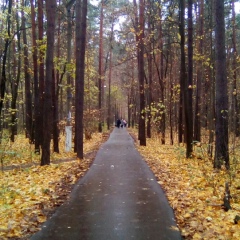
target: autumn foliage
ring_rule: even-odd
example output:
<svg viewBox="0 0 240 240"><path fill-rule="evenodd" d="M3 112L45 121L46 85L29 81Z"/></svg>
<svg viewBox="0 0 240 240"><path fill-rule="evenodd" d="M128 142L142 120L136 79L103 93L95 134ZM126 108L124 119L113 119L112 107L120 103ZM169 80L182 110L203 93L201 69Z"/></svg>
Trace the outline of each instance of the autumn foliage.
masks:
<svg viewBox="0 0 240 240"><path fill-rule="evenodd" d="M161 139L156 136L147 140L147 147L142 147L137 144L137 138L135 135L136 146L154 173L158 182L164 190L171 206L175 214L178 226L184 239L227 239L236 240L240 238L240 184L238 163L232 161L231 170L227 171L224 167L220 170L213 169L212 161L205 153L205 147L201 144L194 145L194 157L189 159L185 159L185 147L178 145L160 144ZM32 152L29 143L24 137L19 135L15 143L9 143L8 148L8 154L4 158L4 171L1 172L0 185L1 183L0 196L0 239L23 239L29 237L40 229L41 224L47 220L56 209L59 206L69 198L72 188L78 179L81 178L89 167L94 157L94 152L98 148L100 143L106 140L105 134L94 134L91 140L85 141L84 145L85 153L88 153L83 160L77 160L73 153L52 154L52 158L51 165L42 167L38 166L39 160ZM224 202L225 188L226 181L229 185L231 209L226 212L223 205ZM60 142L61 150L64 149L63 135ZM16 153L14 156L10 154L10 148L12 153ZM132 129L130 134L134 136Z"/></svg>
<svg viewBox="0 0 240 240"><path fill-rule="evenodd" d="M236 221L236 217L240 215L240 180L239 175L240 171L239 167L234 168L230 171L226 171L224 167L220 170L213 169L212 161L204 153L204 147L199 144L194 150L194 157L185 159L185 147L177 145L160 145L160 139L156 137L151 139L147 139L147 147L137 147L154 173L159 183L165 191L170 204L174 211L179 228L184 239L228 239L235 240L240 239L240 221ZM223 200L225 192L225 183L229 182L231 193L231 210L225 211L223 205Z"/></svg>
<svg viewBox="0 0 240 240"><path fill-rule="evenodd" d="M53 153L51 157L51 165L39 167L39 156L34 154L31 150L33 148L23 136L19 135L15 143L8 143L9 152L15 153L15 156L9 154L4 156L3 163L3 171L1 172L0 183L0 239L19 239L29 237L40 229L41 224L46 221L49 216L54 212L56 208L69 198L69 195L74 184L88 169L94 157L94 151L98 148L100 143L103 141L102 134L93 134L92 140L85 141L84 145L85 157L83 160L77 159L74 152L64 153L64 136L62 136L60 143L61 154Z"/></svg>

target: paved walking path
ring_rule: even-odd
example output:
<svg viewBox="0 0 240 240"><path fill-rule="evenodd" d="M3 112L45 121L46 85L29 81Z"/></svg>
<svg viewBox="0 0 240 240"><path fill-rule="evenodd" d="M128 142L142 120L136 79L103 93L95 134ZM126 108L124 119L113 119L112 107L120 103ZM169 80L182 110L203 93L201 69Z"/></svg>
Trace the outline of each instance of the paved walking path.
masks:
<svg viewBox="0 0 240 240"><path fill-rule="evenodd" d="M43 226L42 230L31 237L31 240L132 240L168 240L177 240L181 239L180 232L176 230L176 226L173 213L162 190L158 184L152 172L135 148L133 141L125 128L121 129L115 128L107 141L102 146L98 152L92 166L84 177L78 181L72 193L69 201L62 205L52 217Z"/></svg>

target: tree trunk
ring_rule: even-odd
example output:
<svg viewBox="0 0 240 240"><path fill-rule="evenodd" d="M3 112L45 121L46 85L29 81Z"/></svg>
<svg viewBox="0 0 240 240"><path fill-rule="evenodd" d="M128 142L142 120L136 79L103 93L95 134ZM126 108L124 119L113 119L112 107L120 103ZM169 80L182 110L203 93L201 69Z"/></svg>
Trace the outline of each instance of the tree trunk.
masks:
<svg viewBox="0 0 240 240"><path fill-rule="evenodd" d="M103 13L103 9L104 1L102 0L101 3L100 23L99 38L99 62L98 75L99 73L98 80L98 89L99 93L98 98L99 118L98 131L101 132L102 132L102 121L103 117L102 106L102 90L103 72L102 67L103 49L103 20L104 16Z"/></svg>
<svg viewBox="0 0 240 240"><path fill-rule="evenodd" d="M8 3L8 12L6 28L7 36L5 39L5 43L3 52L2 57L2 72L0 82L0 117L1 117L3 106L4 99L6 90L6 80L7 82L6 75L6 69L7 57L8 49L10 44L11 34L11 23L12 5L12 0L9 0Z"/></svg>
<svg viewBox="0 0 240 240"><path fill-rule="evenodd" d="M34 95L34 104L35 106L34 111L35 119L34 130L35 148L35 152L41 153L40 152L40 144L42 147L43 141L43 107L44 101L43 103L44 97L44 83L45 79L44 74L44 51L40 48L39 52L38 65L38 83L34 84L34 90L37 94ZM39 46L43 45L43 0L38 0L38 34ZM38 91L39 93L36 92Z"/></svg>
<svg viewBox="0 0 240 240"><path fill-rule="evenodd" d="M193 116L192 99L193 79L193 32L192 11L192 0L188 0L188 76L188 80L187 84L185 84L185 99L184 103L185 115L185 119L186 145L186 156L187 158L191 157L193 149Z"/></svg>
<svg viewBox="0 0 240 240"><path fill-rule="evenodd" d="M197 81L195 109L194 131L194 140L200 142L201 140L201 115L202 117L201 110L201 101L202 87L203 71L204 73L203 64L203 59L202 61L203 53L204 33L204 26L203 28L204 20L204 1L202 0L200 0L199 13L199 42L198 53L200 57L199 61L197 61L198 66L197 67Z"/></svg>
<svg viewBox="0 0 240 240"><path fill-rule="evenodd" d="M58 121L64 119L62 118L63 114L63 105L60 99L60 101L59 102L59 98L62 87L60 87L62 83L61 78L62 77L63 77L66 71L66 63L65 61L62 72L58 67L56 70L56 96L58 107ZM62 41L61 34L61 16L62 15L58 14L57 31L57 43L56 56L60 61L61 51L61 39ZM58 0L58 4L62 3L61 2L61 0ZM60 135L60 130L59 133Z"/></svg>
<svg viewBox="0 0 240 240"><path fill-rule="evenodd" d="M185 12L185 1L180 0L179 3L180 5L179 10L180 8L179 14L180 22L179 26L180 42L181 56L180 79L180 92L179 109L179 113L178 132L178 137L179 143L183 143L183 134L185 126L184 125L184 114L183 116L184 108L184 99L185 83L185 79L187 78L186 74L185 53L185 30L184 26L185 26L184 20Z"/></svg>
<svg viewBox="0 0 240 240"><path fill-rule="evenodd" d="M56 4L56 0L48 0L47 2L46 0L47 22L47 44L46 65L46 69L45 90L43 112L44 116L43 121L43 141L41 161L41 165L45 165L50 164L50 146L52 130L53 119L52 98L52 89L53 81L52 72L54 67L53 63L54 49L54 36L55 26Z"/></svg>
<svg viewBox="0 0 240 240"><path fill-rule="evenodd" d="M111 115L111 90L112 68L112 52L113 48L112 44L113 38L114 20L114 16L112 14L111 19L111 25L110 42L110 46L109 53L110 51L109 56L110 54L109 61L109 79L108 83L109 87L108 92L108 107L107 122L107 126L108 130L110 129Z"/></svg>
<svg viewBox="0 0 240 240"><path fill-rule="evenodd" d="M77 0L76 7L76 85L75 83L76 89L76 102L75 125L76 147L77 157L82 159L83 157L83 119L84 97L84 82L85 64L85 60L86 38L86 27L87 21L86 23L87 13L87 0L82 0L82 4L81 5L81 0Z"/></svg>
<svg viewBox="0 0 240 240"><path fill-rule="evenodd" d="M75 1L76 0L68 2L68 3L66 7L67 13L67 64L71 64L72 46L72 23L71 10L72 6ZM72 94L71 91L72 84L71 75L69 71L67 73L67 125L70 125L70 121L69 114L71 111Z"/></svg>
<svg viewBox="0 0 240 240"><path fill-rule="evenodd" d="M211 64L208 67L208 72L210 87L208 87L210 92L209 96L210 94L209 101L210 99L209 106L209 110L207 118L209 123L208 126L209 137L208 146L208 154L211 158L213 156L215 129L215 120L214 122L215 116L215 78L214 74L215 72L215 68L213 68ZM209 33L210 45L210 56L211 62L213 65L214 61L214 49L213 44L214 46L213 40L213 36L211 32ZM209 7L209 14L210 16L209 29L213 29L213 17L215 16L212 16L214 5L215 4L211 1L210 0Z"/></svg>
<svg viewBox="0 0 240 240"><path fill-rule="evenodd" d="M58 118L58 100L57 96L58 96L56 91L57 85L55 74L55 72L53 68L52 75L53 80L52 89L52 96L53 114L53 151L57 153L59 153L59 131L58 127L59 123Z"/></svg>
<svg viewBox="0 0 240 240"><path fill-rule="evenodd" d="M164 96L165 92L164 79L164 63L163 44L163 34L162 23L160 20L159 34L160 32L160 47L161 51L160 56L160 74L159 72L160 93L161 105L162 105L160 110L162 113L160 117L160 130L159 128L161 135L161 144L165 144L165 128L166 124L165 123L166 119L165 106L165 100ZM160 7L159 12L159 16L161 20L162 17L162 10ZM166 62L166 66L167 68L167 64ZM167 40L170 41L170 40L171 39ZM167 50L168 52L168 49Z"/></svg>
<svg viewBox="0 0 240 240"><path fill-rule="evenodd" d="M112 45L110 51L109 67L109 79L108 86L109 84L108 95L108 110L107 123L107 127L109 131L111 123L111 86L112 70Z"/></svg>
<svg viewBox="0 0 240 240"><path fill-rule="evenodd" d="M26 19L24 13L24 11L22 11L22 29L24 50L23 55L24 53L24 66L25 86L25 102L26 114L25 118L26 132L26 137L30 139L30 141L33 141L32 130L32 101L31 84L31 80L29 72L29 62L27 38L26 29ZM24 0L22 0L22 6L24 6Z"/></svg>
<svg viewBox="0 0 240 240"><path fill-rule="evenodd" d="M169 120L170 136L170 144L172 145L174 144L173 129L173 111L174 106L173 99L173 91L174 87L173 78L173 73L174 63L172 50L170 47L170 61L171 63L169 77L170 75L170 83L169 104Z"/></svg>
<svg viewBox="0 0 240 240"><path fill-rule="evenodd" d="M148 16L148 22L149 40L148 59L148 101L147 122L147 137L150 138L151 138L151 125L152 115L151 111L152 107L152 90L153 72L152 63L153 58L152 53L153 50L152 43L154 40L152 36L153 31L154 33L154 28L152 23L151 10L151 2L148 0L149 10L150 12Z"/></svg>
<svg viewBox="0 0 240 240"><path fill-rule="evenodd" d="M225 31L224 8L224 0L218 0L215 2L215 6L216 26L215 30L216 62L216 102L215 100L216 108L215 106L216 112L216 136L215 147L214 168L220 169L224 162L227 169L231 168L229 162L228 139L228 105L227 84L226 63L225 40Z"/></svg>
<svg viewBox="0 0 240 240"><path fill-rule="evenodd" d="M165 105L164 94L165 90L164 81L164 63L163 44L163 38L162 27L162 23L160 20L159 27L159 41L160 57L160 61L157 59L156 58L154 51L153 52L153 56L154 64L156 68L157 74L158 79L160 88L160 93L158 99L160 99L160 101L161 105L159 111L160 109L161 114L160 114L156 117L160 117L159 131L161 135L161 143L164 144L165 144L165 121L166 117L165 110ZM161 20L162 16L162 11L160 7L159 9L159 17Z"/></svg>
<svg viewBox="0 0 240 240"><path fill-rule="evenodd" d="M145 74L144 69L144 2L143 0L139 0L139 32L136 34L139 34L138 49L139 47L138 58L138 69L139 87L140 103L139 122L139 135L140 145L145 146L146 146L146 142L145 123L145 98L144 79Z"/></svg>
<svg viewBox="0 0 240 240"><path fill-rule="evenodd" d="M31 17L32 29L32 33L33 55L32 53L33 61L33 75L34 81L33 79L34 85L34 129L35 135L34 133L35 143L35 152L40 152L40 143L39 138L41 129L39 126L40 113L39 112L39 91L38 68L38 56L37 58L38 51L37 44L36 40L37 40L36 32L35 11L36 7L33 0L31 0ZM32 136L32 131L31 134Z"/></svg>
<svg viewBox="0 0 240 240"><path fill-rule="evenodd" d="M16 69L17 67L17 71L16 78L15 76L12 80L12 92L11 111L11 141L14 142L14 138L16 134L17 136L17 105L18 89L20 80L21 70L21 53L20 55L21 49L21 45L20 30L19 15L17 14L16 13L17 30L17 34L16 32L17 38L17 49L19 54L18 55L17 64ZM17 2L17 8L19 7ZM12 51L15 53L15 50Z"/></svg>
<svg viewBox="0 0 240 240"><path fill-rule="evenodd" d="M232 94L233 100L233 107L232 111L233 121L233 131L235 135L235 136L239 137L240 133L239 111L238 103L237 78L237 54L236 35L236 23L235 5L234 0L232 0L232 36L233 54L232 70L233 74L233 96Z"/></svg>

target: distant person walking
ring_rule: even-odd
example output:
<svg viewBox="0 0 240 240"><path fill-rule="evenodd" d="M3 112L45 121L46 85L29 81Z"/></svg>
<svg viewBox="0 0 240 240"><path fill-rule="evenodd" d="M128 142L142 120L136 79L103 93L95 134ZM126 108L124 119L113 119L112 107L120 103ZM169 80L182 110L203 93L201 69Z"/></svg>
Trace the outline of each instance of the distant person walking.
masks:
<svg viewBox="0 0 240 240"><path fill-rule="evenodd" d="M119 128L121 124L121 120L119 119L118 118L116 124L118 128Z"/></svg>
<svg viewBox="0 0 240 240"><path fill-rule="evenodd" d="M121 119L121 128L123 128L124 124L123 119Z"/></svg>
<svg viewBox="0 0 240 240"><path fill-rule="evenodd" d="M127 125L127 123L125 119L122 119L121 122L121 128L128 126Z"/></svg>

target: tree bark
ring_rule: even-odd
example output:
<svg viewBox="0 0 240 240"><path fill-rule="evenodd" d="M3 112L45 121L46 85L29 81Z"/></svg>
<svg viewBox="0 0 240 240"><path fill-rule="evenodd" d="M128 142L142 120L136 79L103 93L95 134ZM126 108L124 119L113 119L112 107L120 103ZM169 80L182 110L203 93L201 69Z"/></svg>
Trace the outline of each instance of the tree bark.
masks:
<svg viewBox="0 0 240 240"><path fill-rule="evenodd" d="M40 146L42 146L43 142L43 114L44 86L45 79L44 72L44 51L40 48L39 52L38 63L38 83L34 84L34 92L36 92L36 94L34 94L34 106L35 104L34 113L35 117L34 130L35 148L35 152L40 153ZM38 0L38 35L39 45L40 47L43 43L43 0Z"/></svg>
<svg viewBox="0 0 240 240"><path fill-rule="evenodd" d="M9 0L8 3L8 12L6 28L7 36L5 39L4 52L3 50L2 59L2 72L0 82L0 117L1 117L3 106L4 99L6 90L6 80L7 82L6 73L6 69L7 57L8 49L10 44L11 30L11 26L12 20L11 22L12 6L12 0Z"/></svg>
<svg viewBox="0 0 240 240"><path fill-rule="evenodd" d="M233 101L232 105L233 105L232 111L233 125L233 131L237 138L240 134L239 110L238 103L237 80L237 53L236 34L236 22L235 5L234 0L232 0L232 37L233 55L232 69L233 75Z"/></svg>
<svg viewBox="0 0 240 240"><path fill-rule="evenodd" d="M145 146L146 146L146 141L145 122L145 114L146 116L145 109L145 98L144 79L145 74L144 69L144 2L143 0L139 0L139 32L137 33L139 36L138 46L139 50L138 55L138 68L139 88L140 102L139 121L139 135L140 145Z"/></svg>
<svg viewBox="0 0 240 240"><path fill-rule="evenodd" d="M165 128L166 124L165 123L166 119L165 106L165 98L164 93L165 95L164 77L164 62L163 43L163 30L162 23L160 20L159 34L160 32L160 47L161 51L160 56L160 72L159 74L160 92L161 106L162 104L160 111L162 112L160 117L160 129L159 129L161 133L161 143L164 144L165 144ZM159 12L159 16L161 20L162 17L162 10L160 7ZM167 62L166 64L166 69L167 67ZM169 38L168 42L170 40ZM169 53L168 49L167 50Z"/></svg>
<svg viewBox="0 0 240 240"><path fill-rule="evenodd" d="M76 105L75 122L75 129L76 143L76 147L77 157L82 159L83 157L83 119L84 97L84 82L85 64L85 60L86 38L86 32L87 4L87 0L83 0L81 5L81 0L77 0L76 5L76 84L75 82L76 90L76 100L75 107Z"/></svg>
<svg viewBox="0 0 240 240"><path fill-rule="evenodd" d="M112 13L111 20L111 28L109 45L109 69L108 84L109 88L108 89L108 107L107 122L107 126L108 130L110 129L111 115L111 90L112 74L112 58L113 52L112 54L113 46L113 37L114 21L114 16Z"/></svg>
<svg viewBox="0 0 240 240"><path fill-rule="evenodd" d="M109 79L108 83L109 87L108 92L108 111L107 122L107 126L108 130L110 129L111 115L111 87L112 71L112 42L110 45L110 52L109 67Z"/></svg>
<svg viewBox="0 0 240 240"><path fill-rule="evenodd" d="M184 29L185 23L184 17L185 15L185 1L179 0L179 10L180 8L179 15L180 20L179 23L180 45L181 54L180 73L180 94L179 107L179 111L178 134L178 139L179 143L183 143L183 135L185 126L184 125L184 113L183 115L184 109L184 103L185 79L187 78L186 73L185 46L185 27Z"/></svg>
<svg viewBox="0 0 240 240"><path fill-rule="evenodd" d="M151 131L152 111L152 91L153 73L153 68L152 66L153 62L153 58L152 53L153 49L152 44L154 40L152 34L154 31L153 22L152 24L151 7L151 2L152 1L148 0L149 11L148 20L149 41L148 56L148 100L147 123L147 137L150 138L151 138Z"/></svg>
<svg viewBox="0 0 240 240"><path fill-rule="evenodd" d="M192 4L193 6L192 0L188 0L188 77L188 81L186 85L185 83L185 100L184 104L185 114L185 119L186 145L186 156L187 158L191 157L193 149L193 114L192 99L193 79L193 31L192 10Z"/></svg>
<svg viewBox="0 0 240 240"><path fill-rule="evenodd" d="M201 101L202 87L203 71L204 73L203 64L203 53L204 33L204 2L205 1L201 0L199 2L199 40L198 49L199 59L197 62L198 66L197 67L197 79L196 98L195 106L194 135L194 140L200 142L201 140Z"/></svg>
<svg viewBox="0 0 240 240"><path fill-rule="evenodd" d="M103 73L102 67L103 49L103 17L104 19L103 11L104 1L102 0L101 3L100 23L99 38L99 60L98 75L99 73L98 80L98 89L99 93L98 98L99 118L98 131L101 132L102 132L102 121L103 117L102 106L102 91Z"/></svg>
<svg viewBox="0 0 240 240"><path fill-rule="evenodd" d="M46 0L47 22L47 42L46 67L45 90L43 112L44 116L43 121L43 141L41 161L41 165L45 165L50 164L50 146L52 130L53 120L52 97L52 89L53 81L52 72L54 67L53 63L54 49L54 35L55 27L56 5L56 0L48 0L47 2Z"/></svg>
<svg viewBox="0 0 240 240"><path fill-rule="evenodd" d="M55 76L55 72L53 68L52 75L53 80L52 89L52 97L53 115L53 150L54 152L59 153L59 131L58 127L59 123L58 118L58 95L56 91L57 91L57 80Z"/></svg>
<svg viewBox="0 0 240 240"><path fill-rule="evenodd" d="M31 80L29 72L29 60L27 39L26 28L26 19L24 13L24 11L22 11L22 25L23 43L24 47L23 51L24 57L24 66L25 86L25 103L26 113L25 117L26 133L26 137L33 141L32 130L32 101L31 84ZM24 0L22 0L22 6L24 6Z"/></svg>
<svg viewBox="0 0 240 240"><path fill-rule="evenodd" d="M34 128L35 148L35 152L40 152L40 139L39 141L40 133L41 129L39 125L40 116L39 109L40 106L39 101L39 88L38 69L38 57L37 38L36 32L35 11L36 5L35 7L34 2L35 1L31 0L31 14L32 34L32 44L33 52L32 56L33 60L33 73L34 93ZM32 132L31 130L31 134L32 136Z"/></svg>
<svg viewBox="0 0 240 240"><path fill-rule="evenodd" d="M17 116L17 107L18 89L20 80L21 70L21 56L20 51L21 53L21 44L20 29L19 16L20 15L16 14L17 31L16 36L17 34L17 43L18 57L16 66L15 66L17 70L16 76L12 79L12 92L11 111L11 141L14 142L15 135L17 135L17 123L18 125ZM14 49L13 51L15 56L14 57L16 56L15 51ZM18 1L16 7L18 8Z"/></svg>
<svg viewBox="0 0 240 240"><path fill-rule="evenodd" d="M214 168L220 169L224 163L227 169L231 168L229 162L228 139L228 104L227 85L226 62L225 39L225 31L224 8L224 0L217 0L215 3L215 9L216 23L215 32L216 38L215 36L216 58L216 93L215 91L216 99L215 103L216 115L216 136L215 147Z"/></svg>
<svg viewBox="0 0 240 240"><path fill-rule="evenodd" d="M68 2L67 6L66 4L67 16L67 64L71 64L72 45L72 25L71 10L72 6L75 1L75 0ZM71 91L72 83L71 76L70 72L67 72L67 114L67 125L70 125L70 119L68 116L71 111L72 94Z"/></svg>
<svg viewBox="0 0 240 240"><path fill-rule="evenodd" d="M215 128L215 68L213 63L215 58L214 53L214 47L213 36L211 32L209 32L210 48L209 46L210 50L209 56L210 55L211 62L208 67L208 72L210 87L208 87L210 92L209 97L209 106L210 106L207 118L208 122L209 122L208 127L209 136L208 147L208 154L211 158L213 155L214 144ZM215 5L214 1L210 1L209 4L209 19L210 17L209 25L209 29L213 29L213 19L215 18L214 13L212 17L213 9L215 9Z"/></svg>

